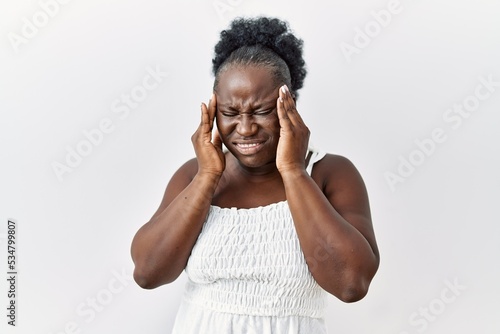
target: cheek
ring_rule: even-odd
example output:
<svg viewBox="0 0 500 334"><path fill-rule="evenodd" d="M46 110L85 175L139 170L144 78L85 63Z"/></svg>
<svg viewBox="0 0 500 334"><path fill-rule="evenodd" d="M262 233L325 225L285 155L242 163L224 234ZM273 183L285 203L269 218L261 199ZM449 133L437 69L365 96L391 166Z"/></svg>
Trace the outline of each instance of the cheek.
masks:
<svg viewBox="0 0 500 334"><path fill-rule="evenodd" d="M279 136L280 132L280 129L279 120L277 116L270 119L268 120L266 125L267 126L265 127L278 136Z"/></svg>
<svg viewBox="0 0 500 334"><path fill-rule="evenodd" d="M232 126L230 121L226 118L222 116L223 117L216 117L215 122L216 120L216 125L220 135L221 135L222 139L223 139L228 135L230 134Z"/></svg>

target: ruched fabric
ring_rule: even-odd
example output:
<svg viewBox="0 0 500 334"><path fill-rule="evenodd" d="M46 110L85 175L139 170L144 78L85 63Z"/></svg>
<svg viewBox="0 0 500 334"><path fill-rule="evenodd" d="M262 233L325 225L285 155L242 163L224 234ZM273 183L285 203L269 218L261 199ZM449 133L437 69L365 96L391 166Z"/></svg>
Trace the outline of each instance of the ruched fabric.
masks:
<svg viewBox="0 0 500 334"><path fill-rule="evenodd" d="M326 292L316 283L309 270L299 243L288 202L284 201L261 207L247 209L225 208L211 206L205 223L194 247L185 270L188 277L186 288L174 325L173 334L309 334L325 334L326 330L323 318L326 304ZM325 155L315 151L310 161L310 166Z"/></svg>

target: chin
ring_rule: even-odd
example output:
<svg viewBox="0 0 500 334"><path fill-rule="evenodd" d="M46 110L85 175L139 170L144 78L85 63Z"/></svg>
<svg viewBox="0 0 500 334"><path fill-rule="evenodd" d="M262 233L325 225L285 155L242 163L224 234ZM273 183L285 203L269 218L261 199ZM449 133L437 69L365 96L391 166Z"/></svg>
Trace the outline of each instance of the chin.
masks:
<svg viewBox="0 0 500 334"><path fill-rule="evenodd" d="M263 151L261 154L251 155L242 155L237 152L232 153L241 165L247 168L255 169L260 168L266 166L274 165L275 167L276 162L276 158L275 154L265 154Z"/></svg>

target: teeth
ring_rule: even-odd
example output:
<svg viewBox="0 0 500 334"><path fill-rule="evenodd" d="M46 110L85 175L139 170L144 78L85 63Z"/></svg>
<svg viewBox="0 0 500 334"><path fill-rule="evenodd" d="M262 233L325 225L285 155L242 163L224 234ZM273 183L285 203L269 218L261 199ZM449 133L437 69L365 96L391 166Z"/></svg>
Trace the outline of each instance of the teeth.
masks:
<svg viewBox="0 0 500 334"><path fill-rule="evenodd" d="M259 145L258 143L248 144L240 144L242 143L238 144L238 146L244 148L248 148L255 147Z"/></svg>

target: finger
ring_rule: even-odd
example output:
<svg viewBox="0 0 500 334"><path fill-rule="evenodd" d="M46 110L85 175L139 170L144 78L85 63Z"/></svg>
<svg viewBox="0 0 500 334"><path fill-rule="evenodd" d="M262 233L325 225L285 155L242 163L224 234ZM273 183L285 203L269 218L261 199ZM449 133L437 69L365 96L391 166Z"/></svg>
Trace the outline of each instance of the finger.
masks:
<svg viewBox="0 0 500 334"><path fill-rule="evenodd" d="M280 96L277 100L277 110L280 127L283 129L289 129L291 126L290 120L288 116L287 112L284 106L284 101L282 97L280 91Z"/></svg>
<svg viewBox="0 0 500 334"><path fill-rule="evenodd" d="M217 106L216 97L214 93L212 93L211 99L210 99L208 107L208 111L210 123L211 130L213 128L213 124L216 114Z"/></svg>
<svg viewBox="0 0 500 334"><path fill-rule="evenodd" d="M222 150L222 139L219 133L217 128L216 128L213 134L213 145L217 148L221 150Z"/></svg>
<svg viewBox="0 0 500 334"><path fill-rule="evenodd" d="M285 109L287 116L290 120L293 125L294 125L298 122L302 122L302 120L296 108L296 106L293 97L290 92L287 86L283 85L280 89L280 97L282 97L284 109Z"/></svg>
<svg viewBox="0 0 500 334"><path fill-rule="evenodd" d="M202 103L201 106L201 123L200 125L202 133L207 134L205 133L210 133L212 129L212 125L210 121L210 118L208 108L205 103Z"/></svg>
<svg viewBox="0 0 500 334"><path fill-rule="evenodd" d="M200 107L201 111L201 116L200 125L203 125L207 123L208 117L208 113L206 104L202 102Z"/></svg>

